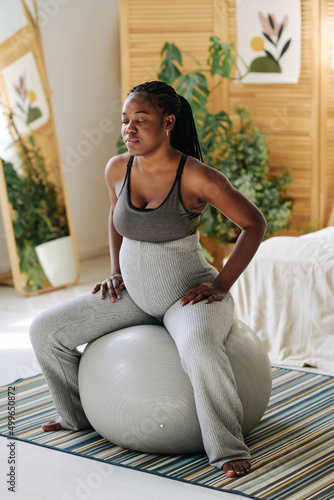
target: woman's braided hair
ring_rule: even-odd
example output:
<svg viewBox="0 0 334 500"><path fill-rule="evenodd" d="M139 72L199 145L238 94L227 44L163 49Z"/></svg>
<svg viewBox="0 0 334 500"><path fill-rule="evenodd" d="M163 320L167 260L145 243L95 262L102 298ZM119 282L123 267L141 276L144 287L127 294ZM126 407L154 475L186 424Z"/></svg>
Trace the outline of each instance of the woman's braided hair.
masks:
<svg viewBox="0 0 334 500"><path fill-rule="evenodd" d="M182 96L177 94L174 88L164 82L158 81L146 82L132 88L128 95L139 93L149 100L152 105L159 107L164 115L174 114L176 118L175 124L171 132L171 136L170 141L172 146L180 151L203 161L200 145L199 145L197 133L191 108L187 100Z"/></svg>

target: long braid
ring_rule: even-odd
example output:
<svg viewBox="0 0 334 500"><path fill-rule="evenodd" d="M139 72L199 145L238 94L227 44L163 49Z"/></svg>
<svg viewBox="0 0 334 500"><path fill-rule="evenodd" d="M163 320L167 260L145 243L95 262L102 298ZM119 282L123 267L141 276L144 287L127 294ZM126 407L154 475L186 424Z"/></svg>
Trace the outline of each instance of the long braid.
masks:
<svg viewBox="0 0 334 500"><path fill-rule="evenodd" d="M183 96L179 95L179 98L181 102L180 118L176 120L175 126L173 127L171 135L171 145L177 149L198 159L203 161L200 145L199 143L195 124L192 111L189 103Z"/></svg>
<svg viewBox="0 0 334 500"><path fill-rule="evenodd" d="M171 132L171 145L180 151L196 158L202 161L202 155L194 120L191 108L187 100L182 96L178 95L173 87L161 81L153 81L141 84L132 88L128 95L132 95L138 93L143 94L150 101L152 105L158 106L162 111L164 115L174 114L176 118L175 124Z"/></svg>

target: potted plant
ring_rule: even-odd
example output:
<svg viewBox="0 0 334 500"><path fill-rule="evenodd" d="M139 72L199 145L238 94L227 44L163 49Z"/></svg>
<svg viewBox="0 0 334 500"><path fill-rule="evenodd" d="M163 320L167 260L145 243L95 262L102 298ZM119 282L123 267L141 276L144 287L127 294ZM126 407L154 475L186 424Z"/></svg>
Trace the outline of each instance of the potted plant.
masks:
<svg viewBox="0 0 334 500"><path fill-rule="evenodd" d="M226 131L223 147L219 149L218 154L210 156L210 165L224 173L233 185L242 192L260 209L267 221L266 238L287 227L291 213L292 201L284 197L286 189L293 179L288 171L284 172L278 177L269 175L269 150L265 135L253 122L247 109L237 108L236 113L237 118L234 122L234 126ZM240 234L240 229L228 219L222 216L214 207L208 206L202 217L201 232L211 238L228 243L234 243Z"/></svg>
<svg viewBox="0 0 334 500"><path fill-rule="evenodd" d="M11 204L11 216L19 262L20 271L26 275L25 292L31 292L39 290L51 285L56 286L74 281L76 277L76 266L64 203L59 202L59 194L56 187L48 178L44 159L31 134L26 142L22 138L15 124L13 113L10 109L7 113L10 134L19 153L20 161L19 168L11 162L2 159L9 203Z"/></svg>

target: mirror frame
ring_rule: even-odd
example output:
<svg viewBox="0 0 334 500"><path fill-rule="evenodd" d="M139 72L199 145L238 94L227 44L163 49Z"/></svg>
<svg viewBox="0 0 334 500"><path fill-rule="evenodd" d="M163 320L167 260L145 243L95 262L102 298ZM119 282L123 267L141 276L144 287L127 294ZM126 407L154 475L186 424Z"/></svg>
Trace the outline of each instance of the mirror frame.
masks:
<svg viewBox="0 0 334 500"><path fill-rule="evenodd" d="M44 287L31 291L26 291L27 279L25 274L21 272L17 246L12 218L14 213L13 208L9 200L3 162L0 157L0 204L2 213L11 269L12 282L8 273L0 276L0 284L14 285L15 289L22 295L33 295L75 284L80 278L80 266L65 182L56 130L50 91L38 18L37 6L35 0L33 0L34 12L34 18L24 0L20 0L27 22L25 26L0 44L1 55L0 62L0 93L4 106L11 111L10 98L7 91L3 71L12 64L19 60L32 55L37 68L37 73L41 83L41 87L47 113L44 122L36 122L33 131L28 118L25 131L20 138L26 144L30 145L40 152L41 157L45 162L45 182L53 186L56 194L55 205L63 211L63 219L68 230L67 247L69 251L64 261L68 260L71 266L70 278L68 282L61 282L57 280L43 279ZM54 256L59 254L59 248L53 251L51 261L54 265L53 272L58 273L61 267L57 268ZM61 239L51 238L44 245ZM38 254L38 259L41 264L42 257ZM18 151L18 146L12 146ZM29 104L29 113L31 108Z"/></svg>

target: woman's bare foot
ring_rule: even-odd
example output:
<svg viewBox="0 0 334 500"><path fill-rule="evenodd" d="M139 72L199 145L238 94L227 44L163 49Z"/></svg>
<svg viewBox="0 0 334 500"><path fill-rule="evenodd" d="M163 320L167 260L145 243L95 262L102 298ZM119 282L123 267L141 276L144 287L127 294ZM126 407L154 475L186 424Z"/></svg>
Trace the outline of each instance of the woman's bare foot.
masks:
<svg viewBox="0 0 334 500"><path fill-rule="evenodd" d="M44 431L65 430L60 423L59 418L60 417L56 417L48 422L47 424L42 424L42 426L41 426Z"/></svg>
<svg viewBox="0 0 334 500"><path fill-rule="evenodd" d="M234 461L228 462L223 465L222 469L227 477L229 478L238 477L247 474L249 471L250 473L251 465L250 461L246 460L238 460Z"/></svg>

